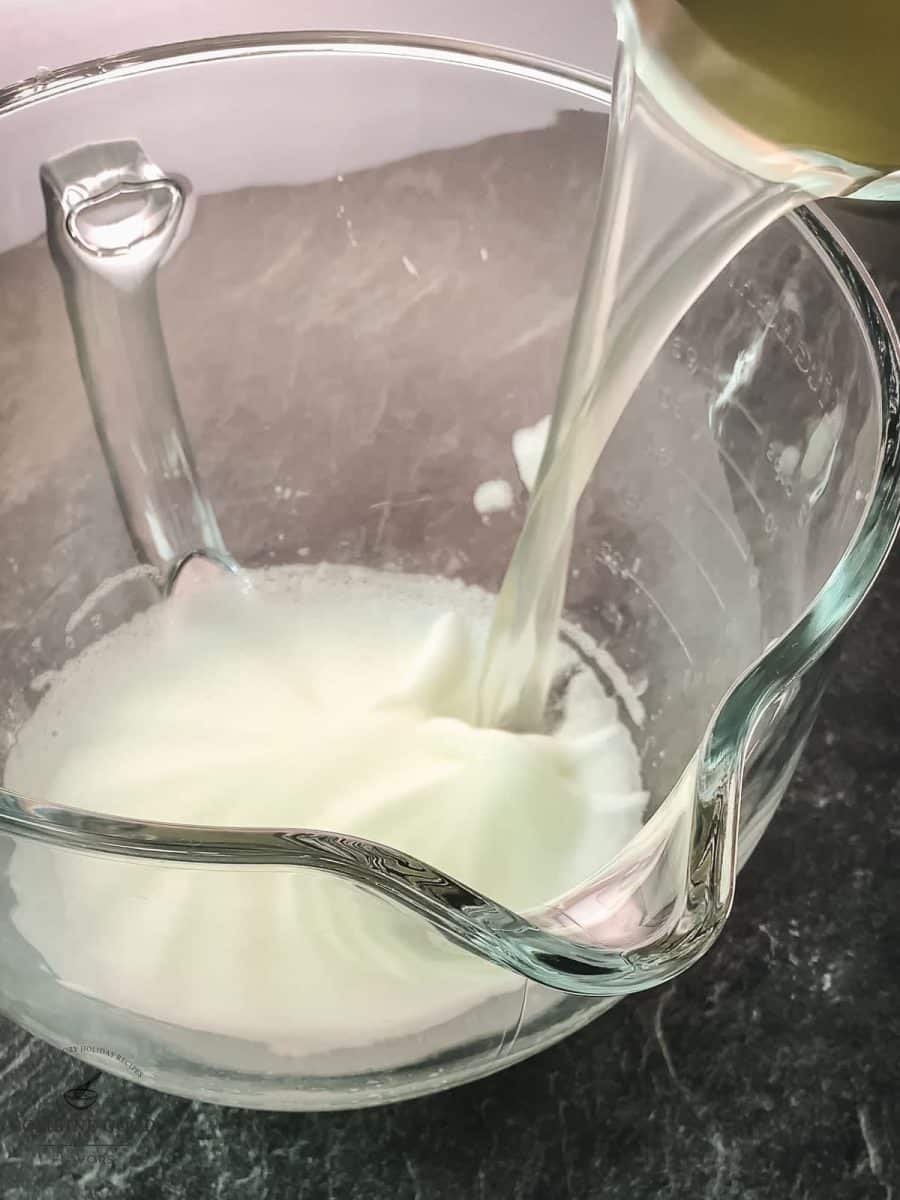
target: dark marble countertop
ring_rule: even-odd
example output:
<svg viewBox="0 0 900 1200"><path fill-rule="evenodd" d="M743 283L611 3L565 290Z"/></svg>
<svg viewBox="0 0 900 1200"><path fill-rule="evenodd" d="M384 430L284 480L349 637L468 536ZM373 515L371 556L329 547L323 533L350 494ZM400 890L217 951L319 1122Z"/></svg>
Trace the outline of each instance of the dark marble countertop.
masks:
<svg viewBox="0 0 900 1200"><path fill-rule="evenodd" d="M267 1114L189 1103L105 1076L97 1081L98 1101L85 1112L71 1111L61 1096L85 1074L78 1063L0 1022L0 1187L6 1200L67 1197L194 1198L205 1196L303 1200L563 1200L679 1198L726 1200L887 1200L900 1196L900 942L894 929L900 905L900 554L896 554L844 642L840 665L795 782L762 844L741 877L735 909L723 937L703 962L671 987L626 1002L566 1042L501 1074L439 1096L378 1110L322 1115ZM896 315L900 293L900 219L856 215L840 218L873 268ZM55 1121L72 1130L67 1149L47 1151L45 1131ZM113 1146L92 1158L95 1142Z"/></svg>

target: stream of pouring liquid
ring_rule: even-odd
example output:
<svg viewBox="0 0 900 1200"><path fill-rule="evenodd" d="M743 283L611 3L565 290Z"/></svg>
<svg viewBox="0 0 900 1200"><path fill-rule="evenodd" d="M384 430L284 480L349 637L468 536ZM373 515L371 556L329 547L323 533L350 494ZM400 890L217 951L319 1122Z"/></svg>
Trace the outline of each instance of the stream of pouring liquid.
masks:
<svg viewBox="0 0 900 1200"><path fill-rule="evenodd" d="M674 122L659 102L659 93L639 70L641 43L625 21L618 60L597 219L548 438L527 516L498 596L482 670L478 713L481 724L522 731L542 728L553 672L553 654L566 588L576 506L629 399L677 322L730 260L766 226L807 199L849 193L881 173L849 167L830 156L801 154L752 137L745 138L739 158L726 159ZM746 168L758 154L760 174Z"/></svg>

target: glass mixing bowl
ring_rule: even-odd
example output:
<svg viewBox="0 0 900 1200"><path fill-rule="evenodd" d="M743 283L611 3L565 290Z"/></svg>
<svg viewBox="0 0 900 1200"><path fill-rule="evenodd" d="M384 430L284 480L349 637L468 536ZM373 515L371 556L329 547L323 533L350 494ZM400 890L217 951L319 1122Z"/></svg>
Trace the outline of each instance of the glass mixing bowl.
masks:
<svg viewBox="0 0 900 1200"><path fill-rule="evenodd" d="M628 994L671 978L702 955L726 920L738 865L751 852L784 792L815 714L831 646L877 574L897 526L897 339L869 278L839 234L815 209L774 225L725 270L670 337L616 430L579 510L566 612L572 627L588 633L638 749L649 800L642 834L578 888L539 911L516 914L404 852L329 832L155 825L55 807L38 795L1 794L0 1007L37 1036L114 1072L170 1092L231 1104L284 1109L349 1107L411 1097L492 1072L565 1036ZM372 35L282 34L168 46L44 76L0 93L0 359L2 370L0 649L4 757L39 700L48 673L161 597L160 580L136 559L92 424L58 279L46 247L39 166L83 144L131 137L166 171L190 178L197 204L189 234L159 273L159 309L188 432L227 546L245 566L328 562L453 577L496 591L522 519L527 494L519 485L512 510L482 518L472 496L485 479L516 480L510 437L550 411L593 218L610 98L606 80L482 46ZM287 878L301 922L304 879L364 922L334 928L334 955L356 978L357 1027L337 1046L316 1025L331 983L320 964L271 1010L243 992L229 927L252 911L261 878ZM453 1010L436 1026L405 1022L419 982L404 966L413 948L423 977L446 979ZM143 1003L143 985L167 976L166 946L147 934L164 903L186 975L168 980L165 1009ZM382 930L383 946L361 945L361 928ZM189 924L172 895L192 897ZM290 938L271 953L292 959Z"/></svg>

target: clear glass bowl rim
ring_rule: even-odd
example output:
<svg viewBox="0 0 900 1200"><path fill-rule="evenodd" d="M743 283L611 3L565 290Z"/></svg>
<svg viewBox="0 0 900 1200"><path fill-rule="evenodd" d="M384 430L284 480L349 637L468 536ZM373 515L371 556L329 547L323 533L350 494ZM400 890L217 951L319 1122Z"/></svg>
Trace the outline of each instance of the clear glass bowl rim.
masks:
<svg viewBox="0 0 900 1200"><path fill-rule="evenodd" d="M201 866L287 865L325 871L366 887L414 912L455 945L543 985L586 996L619 996L658 985L687 969L713 942L728 915L734 893L742 773L754 724L832 645L872 586L895 538L900 518L900 344L891 318L868 273L840 232L813 204L788 217L839 279L869 343L881 388L882 418L879 467L869 506L853 541L808 610L733 687L712 718L696 761L691 848L683 915L677 925L651 943L626 953L584 943L550 932L552 913L517 914L408 854L352 836L315 830L200 827L111 818L43 803L0 790L0 832L75 851ZM611 82L602 76L530 54L461 40L368 31L309 31L219 37L153 47L47 72L0 89L0 117L75 90L158 71L237 58L283 55L359 55L465 66L542 83L609 107ZM598 887L617 867L612 863L594 882Z"/></svg>

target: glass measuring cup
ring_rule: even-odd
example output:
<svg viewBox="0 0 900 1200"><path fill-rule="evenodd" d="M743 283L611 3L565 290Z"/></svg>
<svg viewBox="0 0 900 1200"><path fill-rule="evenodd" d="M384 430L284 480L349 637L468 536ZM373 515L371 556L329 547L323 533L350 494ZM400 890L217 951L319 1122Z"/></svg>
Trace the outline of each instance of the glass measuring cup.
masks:
<svg viewBox="0 0 900 1200"><path fill-rule="evenodd" d="M833 642L875 576L896 528L897 339L864 272L832 227L813 211L779 223L743 252L683 319L625 414L580 507L566 611L574 638L580 628L613 656L603 663L639 750L650 801L642 837L573 893L536 912L516 915L403 852L328 833L151 825L54 807L39 796L4 795L0 816L5 875L0 910L1 1007L33 1032L129 1078L201 1099L274 1108L339 1107L409 1097L496 1070L567 1034L625 995L683 971L710 943L728 912L737 862L752 850L785 789L813 718ZM482 519L471 500L482 481L515 477L511 436L549 412L590 231L610 97L604 80L525 57L467 45L356 34L236 39L150 51L30 82L0 95L0 141L8 171L0 214L0 326L7 424L3 455L2 693L6 750L39 700L45 675L161 597L154 576L137 562L94 436L58 285L44 241L39 165L83 143L135 137L164 169L189 177L199 199L191 232L159 277L160 308L173 370L199 470L229 549L244 566L327 561L460 578L495 591L525 509L523 487L512 511ZM334 930L334 958L357 973L360 1021L337 1049L321 1015L328 978L273 975L268 1003L246 999L227 933L258 897L259 881L315 877L317 902L348 919ZM415 948L422 971L444 979L455 1004L439 1025L414 1026L416 981L355 935L381 919L383 943ZM160 903L191 966L151 1012L140 991L176 960L173 945L146 936ZM191 893L193 924L178 921L183 893Z"/></svg>

